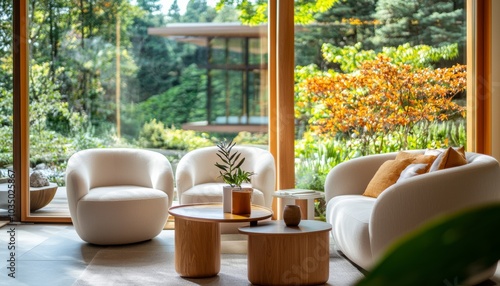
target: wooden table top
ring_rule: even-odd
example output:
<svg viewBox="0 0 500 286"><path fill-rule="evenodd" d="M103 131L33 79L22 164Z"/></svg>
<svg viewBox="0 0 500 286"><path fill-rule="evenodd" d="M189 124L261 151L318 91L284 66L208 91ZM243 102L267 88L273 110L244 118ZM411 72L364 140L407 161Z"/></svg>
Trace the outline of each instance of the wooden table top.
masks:
<svg viewBox="0 0 500 286"><path fill-rule="evenodd" d="M272 210L261 206L252 205L251 214L247 215L237 215L230 213L223 213L222 203L215 203L213 204L195 204L174 206L169 209L169 214L174 216L197 221L218 222L250 222L262 220L270 218L273 214Z"/></svg>
<svg viewBox="0 0 500 286"><path fill-rule="evenodd" d="M294 227L288 227L281 219L276 221L268 221L260 223L256 226L252 226L240 227L239 230L240 233L251 235L293 235L318 232L330 231L332 228L330 224L325 222L313 220L302 220L298 226Z"/></svg>

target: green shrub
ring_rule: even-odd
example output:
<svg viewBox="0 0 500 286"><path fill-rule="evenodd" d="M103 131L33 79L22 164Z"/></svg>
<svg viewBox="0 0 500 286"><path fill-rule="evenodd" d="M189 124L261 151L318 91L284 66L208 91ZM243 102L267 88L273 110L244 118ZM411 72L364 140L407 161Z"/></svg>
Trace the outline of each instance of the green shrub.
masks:
<svg viewBox="0 0 500 286"><path fill-rule="evenodd" d="M175 127L170 128L166 128L164 124L153 119L149 122L144 124L139 136L138 145L145 148L171 149L172 150L185 150L190 151L202 147L211 146L215 145L216 139L212 138L211 139L207 133L202 133L189 130L176 129Z"/></svg>
<svg viewBox="0 0 500 286"><path fill-rule="evenodd" d="M155 118L149 122L145 123L142 128L139 135L139 145L146 148L163 148L166 144L166 136L165 127L162 122L157 122Z"/></svg>
<svg viewBox="0 0 500 286"><path fill-rule="evenodd" d="M190 130L185 130L179 129L171 128L166 130L166 142L165 149L170 149L185 150L190 151L198 148L210 146L214 146L216 139L214 138L210 138L207 133L203 133L197 132Z"/></svg>
<svg viewBox="0 0 500 286"><path fill-rule="evenodd" d="M243 131L238 133L238 135L232 140L238 144L243 144L262 145L268 145L268 134L266 133L252 133L245 131Z"/></svg>

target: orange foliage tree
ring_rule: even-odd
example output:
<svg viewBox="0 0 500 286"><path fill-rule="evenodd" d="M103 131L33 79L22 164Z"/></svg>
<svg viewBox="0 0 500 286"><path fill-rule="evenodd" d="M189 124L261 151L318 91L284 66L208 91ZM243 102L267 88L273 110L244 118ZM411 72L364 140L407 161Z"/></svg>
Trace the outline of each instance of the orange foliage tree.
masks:
<svg viewBox="0 0 500 286"><path fill-rule="evenodd" d="M336 134L340 133L361 139L364 145L372 144L377 140L382 140L386 135L396 131L402 132L401 148L406 148L406 139L415 124L419 123L428 124L435 121L444 121L456 116L465 117L465 107L461 106L454 101L454 97L466 89L466 67L462 65L457 65L447 68L417 67L402 63L393 63L390 58L380 54L376 59L363 62L359 68L351 73L339 73L329 76L322 75L310 77L302 82L300 88L302 93L307 95L307 102L315 107L309 120L310 128L318 134Z"/></svg>

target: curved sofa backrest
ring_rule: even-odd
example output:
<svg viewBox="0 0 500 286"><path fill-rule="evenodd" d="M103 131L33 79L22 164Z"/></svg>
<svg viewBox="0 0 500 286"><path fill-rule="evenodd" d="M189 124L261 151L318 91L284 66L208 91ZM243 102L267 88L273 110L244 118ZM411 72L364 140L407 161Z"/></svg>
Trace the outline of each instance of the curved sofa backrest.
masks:
<svg viewBox="0 0 500 286"><path fill-rule="evenodd" d="M484 163L488 162L490 164L499 164L497 160L494 157L487 155L479 153L471 152L466 152L466 158L468 163L475 163L473 164L480 163Z"/></svg>
<svg viewBox="0 0 500 286"><path fill-rule="evenodd" d="M390 152L392 153L377 154L360 157L341 163L334 167L329 173L325 181L325 198L327 202L334 196L344 194L351 194L353 189L359 189L362 193L382 163L387 160L394 159L398 152ZM446 172L455 172L463 169L476 168L498 168L499 164L497 160L490 156L478 153L470 152L466 152L467 165L452 168L444 170ZM425 150L406 150L405 152L419 153L422 154L426 151ZM356 179L348 179L354 177Z"/></svg>
<svg viewBox="0 0 500 286"><path fill-rule="evenodd" d="M397 151L392 153L388 153L369 155L355 158L341 163L333 167L327 175L324 186L325 197L326 203L335 196L339 195L352 194L354 189L362 194L371 179L383 162L396 158Z"/></svg>

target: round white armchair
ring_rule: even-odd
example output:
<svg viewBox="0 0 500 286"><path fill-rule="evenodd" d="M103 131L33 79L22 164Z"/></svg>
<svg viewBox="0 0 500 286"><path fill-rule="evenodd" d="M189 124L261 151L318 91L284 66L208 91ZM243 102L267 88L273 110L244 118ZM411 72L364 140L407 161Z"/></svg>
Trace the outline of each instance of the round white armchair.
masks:
<svg viewBox="0 0 500 286"><path fill-rule="evenodd" d="M214 164L220 160L217 154L218 148L214 146L201 148L192 151L183 156L177 165L176 174L176 185L179 202L180 204L207 203L222 202L223 185L227 185L220 177L219 169ZM245 161L242 166L243 170L255 173L251 178L251 185L253 189L252 203L270 208L272 204L276 181L276 174L274 158L269 151L256 147L235 145L232 149L241 153L242 158L245 157Z"/></svg>
<svg viewBox="0 0 500 286"><path fill-rule="evenodd" d="M146 150L122 148L104 148L102 149L89 149L77 152L69 158L66 173L66 186L70 213L75 230L81 239L90 243L102 245L125 244L148 240L158 235L163 229L168 217L168 209L172 203L174 185L172 168L170 163L166 157L159 153Z"/></svg>

